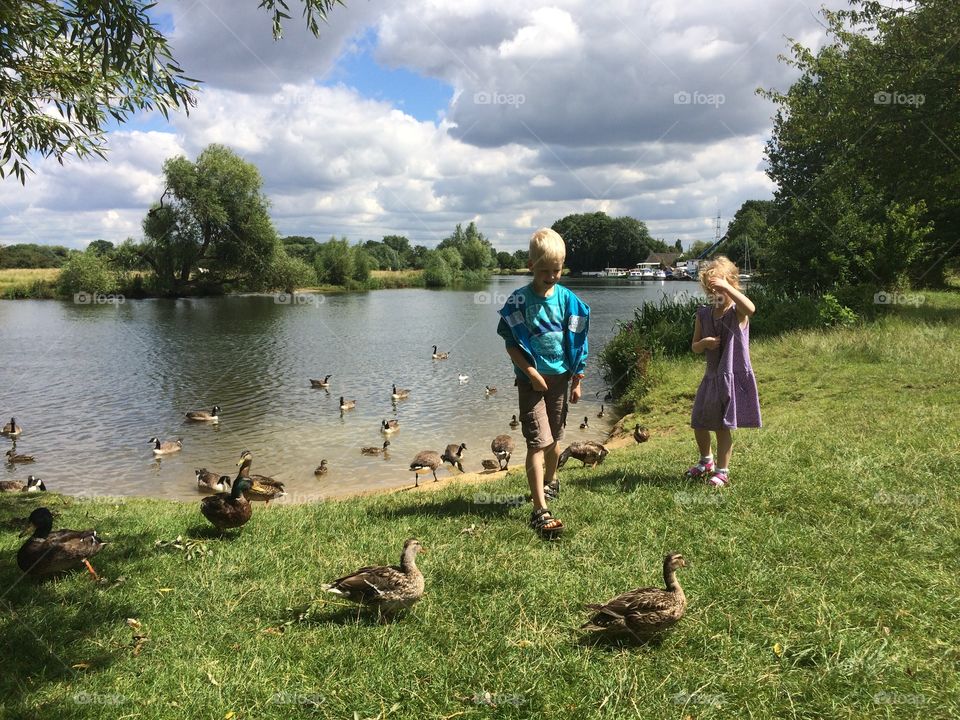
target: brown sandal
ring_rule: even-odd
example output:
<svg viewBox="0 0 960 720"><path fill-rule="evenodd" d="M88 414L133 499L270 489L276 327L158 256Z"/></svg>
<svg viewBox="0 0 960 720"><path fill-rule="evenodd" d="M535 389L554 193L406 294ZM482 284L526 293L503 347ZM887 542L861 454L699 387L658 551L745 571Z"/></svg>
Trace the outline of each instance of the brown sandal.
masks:
<svg viewBox="0 0 960 720"><path fill-rule="evenodd" d="M532 511L530 522L530 527L539 533L542 537L552 538L561 534L564 529L563 522L553 516L547 508Z"/></svg>

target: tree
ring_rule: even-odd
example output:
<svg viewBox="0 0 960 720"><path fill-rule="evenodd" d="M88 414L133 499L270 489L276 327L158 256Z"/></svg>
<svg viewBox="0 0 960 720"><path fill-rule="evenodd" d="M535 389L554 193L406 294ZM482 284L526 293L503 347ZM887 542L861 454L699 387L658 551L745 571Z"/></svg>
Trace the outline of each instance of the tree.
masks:
<svg viewBox="0 0 960 720"><path fill-rule="evenodd" d="M110 255L114 250L114 243L102 239L98 239L89 243L86 249L86 252L90 252L101 256Z"/></svg>
<svg viewBox="0 0 960 720"><path fill-rule="evenodd" d="M0 26L3 40L0 50L0 178L12 173L23 183L29 170L31 152L53 157L62 163L68 155L105 157L107 128L111 122L124 123L141 110L159 110L165 117L171 109L188 109L195 104L196 80L186 76L173 57L168 42L147 11L154 5L140 0L60 0L20 0L0 4ZM306 25L315 36L319 34L319 24L340 0L303 0ZM282 20L288 18L286 0L260 0L260 6L272 12L274 37L282 36Z"/></svg>
<svg viewBox="0 0 960 720"><path fill-rule="evenodd" d="M313 237L305 236L287 236L280 239L285 251L292 257L299 259L311 265L313 264L320 245Z"/></svg>
<svg viewBox="0 0 960 720"><path fill-rule="evenodd" d="M677 238L675 242L673 247L675 252L682 253L683 249L682 244L680 238Z"/></svg>
<svg viewBox="0 0 960 720"><path fill-rule="evenodd" d="M514 263L513 268L526 268L528 264L528 250L521 249L513 252Z"/></svg>
<svg viewBox="0 0 960 720"><path fill-rule="evenodd" d="M454 281L454 273L446 261L444 255L444 251L429 251L425 260L424 273L424 282L427 287L445 287L451 285ZM451 248L452 252L457 252Z"/></svg>
<svg viewBox="0 0 960 720"><path fill-rule="evenodd" d="M203 268L207 283L233 282L243 284L267 271L281 245L267 212L268 202L262 191L262 178L257 168L221 145L210 145L200 153L195 163L182 156L167 160L163 167L166 188L159 204L149 211L143 225L147 238L142 255L153 270L157 289L164 293L179 294L185 290L197 268Z"/></svg>
<svg viewBox="0 0 960 720"><path fill-rule="evenodd" d="M118 279L116 274L110 267L106 258L96 253L74 253L61 270L57 278L58 291L63 295L68 296L79 294L85 294L86 300L79 301L89 303L90 297L94 295L114 292L117 288Z"/></svg>
<svg viewBox="0 0 960 720"><path fill-rule="evenodd" d="M492 245L478 229L474 222L470 222L465 231L461 224L457 224L453 233L438 244L437 250L454 249L462 261L458 263L451 263L449 258L447 262L455 273L461 268L471 271L486 271L493 263Z"/></svg>
<svg viewBox="0 0 960 720"><path fill-rule="evenodd" d="M725 255L741 268L745 268L746 254L748 251L751 269L766 267L770 245L770 238L773 231L770 225L775 219L775 206L772 200L747 200L737 211L728 225L726 234L727 240L717 249L716 253Z"/></svg>
<svg viewBox="0 0 960 720"><path fill-rule="evenodd" d="M497 252L497 265L500 270L511 270L515 268L515 264L514 255L504 251Z"/></svg>
<svg viewBox="0 0 960 720"><path fill-rule="evenodd" d="M581 272L585 270L595 270L610 266L629 267L645 260L651 251L667 249L663 243L652 239L646 226L643 222L630 217L611 218L603 212L569 215L555 222L551 227L563 237L567 248L566 265L572 272Z"/></svg>
<svg viewBox="0 0 960 720"><path fill-rule="evenodd" d="M409 239L404 236L393 235L384 236L382 240L383 244L394 250L397 254L399 262L398 269L404 269L408 267L412 264L414 252L410 245Z"/></svg>

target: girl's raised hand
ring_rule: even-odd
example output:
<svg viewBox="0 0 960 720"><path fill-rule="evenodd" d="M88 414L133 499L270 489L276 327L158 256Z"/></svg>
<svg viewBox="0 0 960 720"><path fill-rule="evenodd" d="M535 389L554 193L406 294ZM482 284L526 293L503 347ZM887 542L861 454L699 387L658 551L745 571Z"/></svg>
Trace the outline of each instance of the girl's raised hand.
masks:
<svg viewBox="0 0 960 720"><path fill-rule="evenodd" d="M701 341L702 346L708 349L716 349L720 344L720 337L709 336L707 337L701 338L700 343Z"/></svg>
<svg viewBox="0 0 960 720"><path fill-rule="evenodd" d="M732 289L732 287L725 277L711 277L708 282L710 289L714 291L726 291Z"/></svg>

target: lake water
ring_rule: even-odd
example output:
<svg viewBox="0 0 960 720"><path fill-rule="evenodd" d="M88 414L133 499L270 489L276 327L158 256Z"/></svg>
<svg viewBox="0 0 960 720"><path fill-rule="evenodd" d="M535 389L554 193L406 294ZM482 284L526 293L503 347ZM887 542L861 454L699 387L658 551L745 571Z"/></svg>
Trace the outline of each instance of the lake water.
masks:
<svg viewBox="0 0 960 720"><path fill-rule="evenodd" d="M523 435L507 427L517 403L511 366L496 331L497 311L507 294L525 280L517 277L497 277L484 292L413 289L309 297L299 304L279 304L272 296L133 300L113 305L88 305L57 301L0 301L0 421L5 424L13 414L24 429L16 451L37 456L33 465L0 465L0 479L24 479L31 473L43 479L49 489L73 495L134 495L181 499L197 499L194 470L202 467L233 476L242 449L254 452L253 472L285 481L289 502L412 484L409 462L418 451L466 442L464 470L477 471L494 435L512 431L518 447L513 463L523 465ZM604 437L614 418L596 419L605 388L597 368L597 353L612 335L616 321L629 319L642 300L699 292L697 283L575 279L563 281L591 305L590 357L581 405L571 407L566 440ZM401 423L386 458L362 456L359 448L383 443L379 422L394 417ZM184 439L182 452L155 461L148 439ZM210 410L215 403L222 408L220 425L184 423L187 410ZM329 392L311 388L308 379L332 374ZM392 405L391 384L411 390L410 398ZM319 480L312 473L323 457L328 460L330 472ZM356 399L356 409L340 414L339 396ZM430 359L433 344L451 355L445 362ZM579 430L584 414L590 418L590 430ZM499 388L495 395L485 396L485 384ZM458 383L458 373L470 375L467 384ZM3 437L0 452L11 446Z"/></svg>

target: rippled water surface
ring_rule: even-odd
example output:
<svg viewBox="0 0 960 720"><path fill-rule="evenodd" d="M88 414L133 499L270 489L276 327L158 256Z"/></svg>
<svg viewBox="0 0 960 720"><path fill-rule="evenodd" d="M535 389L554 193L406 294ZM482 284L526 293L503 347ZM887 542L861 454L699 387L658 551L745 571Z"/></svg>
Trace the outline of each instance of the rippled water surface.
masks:
<svg viewBox="0 0 960 720"><path fill-rule="evenodd" d="M494 435L505 432L517 405L511 365L495 332L497 307L522 278L495 278L485 293L414 289L325 296L320 303L278 304L270 296L128 301L121 305L80 305L58 301L0 301L0 418L5 424L13 414L24 429L16 451L37 456L33 465L2 465L1 479L25 479L30 472L42 478L50 489L76 495L139 495L184 499L196 498L194 469L203 467L232 476L242 449L254 452L253 471L285 481L291 502L411 483L408 464L417 451L466 442L465 471L479 470ZM565 280L591 306L590 357L581 409L572 406L566 439L603 438L611 420L595 418L601 401L593 394L602 388L595 360L619 319L628 319L640 300L698 291L695 283ZM360 447L383 444L379 422L388 417L401 421L386 458L361 456ZM184 440L182 452L155 461L148 440L152 436ZM220 425L185 423L186 410L210 410L215 403L222 408ZM332 374L329 392L311 388L308 379ZM391 384L411 390L410 399L391 404ZM312 474L322 457L328 460L330 472L319 480ZM356 400L356 409L340 414L339 396ZM450 352L450 360L432 361L431 345ZM522 463L522 437L518 429L516 461ZM589 416L591 430L579 430L584 415ZM497 386L496 395L485 396L484 385ZM470 375L467 384L458 383L458 373ZM0 438L0 450L5 453L11 443Z"/></svg>

